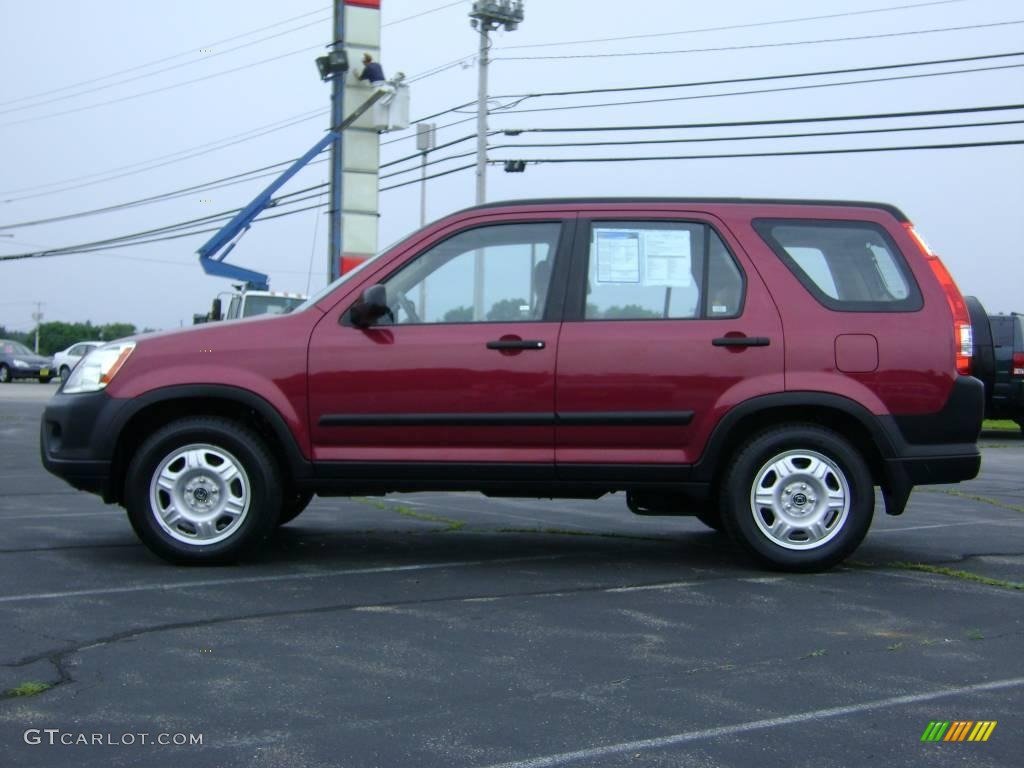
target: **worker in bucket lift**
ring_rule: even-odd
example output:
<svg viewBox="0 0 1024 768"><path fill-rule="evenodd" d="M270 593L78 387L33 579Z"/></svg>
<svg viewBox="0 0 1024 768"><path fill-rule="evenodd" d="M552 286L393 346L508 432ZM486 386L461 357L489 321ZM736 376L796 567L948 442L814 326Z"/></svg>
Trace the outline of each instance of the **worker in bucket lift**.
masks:
<svg viewBox="0 0 1024 768"><path fill-rule="evenodd" d="M363 68L358 78L361 81L366 80L373 86L377 86L385 83L385 76L381 65L373 60L372 56L368 53L364 53L362 60Z"/></svg>

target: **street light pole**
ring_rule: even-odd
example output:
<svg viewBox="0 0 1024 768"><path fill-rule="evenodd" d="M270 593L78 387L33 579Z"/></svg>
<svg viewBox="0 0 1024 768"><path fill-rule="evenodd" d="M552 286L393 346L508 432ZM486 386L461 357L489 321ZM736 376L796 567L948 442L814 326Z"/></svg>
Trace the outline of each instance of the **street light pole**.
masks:
<svg viewBox="0 0 1024 768"><path fill-rule="evenodd" d="M32 319L36 322L35 333L34 351L38 356L39 350L39 337L40 323L44 316L42 310L42 303L37 301L38 302L34 302L36 306L36 311L32 313Z"/></svg>
<svg viewBox="0 0 1024 768"><path fill-rule="evenodd" d="M514 31L524 17L523 0L476 0L470 13L471 25L480 32L478 71L477 155L476 168L476 201L478 205L486 202L487 130L487 107L489 51L490 43L489 32L503 26L506 31Z"/></svg>

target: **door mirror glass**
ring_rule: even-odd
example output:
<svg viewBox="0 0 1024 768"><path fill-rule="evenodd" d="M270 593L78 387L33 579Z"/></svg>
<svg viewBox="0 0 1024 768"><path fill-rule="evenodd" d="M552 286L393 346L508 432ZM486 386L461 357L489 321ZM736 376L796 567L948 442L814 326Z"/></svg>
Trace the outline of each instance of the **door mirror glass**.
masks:
<svg viewBox="0 0 1024 768"><path fill-rule="evenodd" d="M383 317L387 316L394 322L394 315L388 304L386 287L381 284L375 284L365 289L359 301L352 307L351 314L352 323L356 326L364 328L372 326Z"/></svg>

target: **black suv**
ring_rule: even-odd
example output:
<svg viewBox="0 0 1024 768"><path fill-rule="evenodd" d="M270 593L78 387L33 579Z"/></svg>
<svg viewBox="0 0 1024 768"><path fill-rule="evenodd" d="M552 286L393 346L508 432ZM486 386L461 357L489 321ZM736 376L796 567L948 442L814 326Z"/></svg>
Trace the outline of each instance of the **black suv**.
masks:
<svg viewBox="0 0 1024 768"><path fill-rule="evenodd" d="M1006 419L1014 421L1024 430L1024 315L1017 313L989 315L977 298L970 296L965 298L969 311L974 334L975 353L974 360L975 375L985 383L985 417L991 419Z"/></svg>

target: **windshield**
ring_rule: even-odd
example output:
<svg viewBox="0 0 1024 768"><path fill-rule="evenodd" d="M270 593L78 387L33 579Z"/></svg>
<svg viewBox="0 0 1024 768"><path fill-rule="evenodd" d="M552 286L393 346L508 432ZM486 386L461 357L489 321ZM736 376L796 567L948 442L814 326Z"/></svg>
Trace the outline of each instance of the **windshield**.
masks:
<svg viewBox="0 0 1024 768"><path fill-rule="evenodd" d="M288 313L303 303L303 299L296 297L274 296L247 296L245 302L242 316L247 317L266 314L277 315Z"/></svg>
<svg viewBox="0 0 1024 768"><path fill-rule="evenodd" d="M0 342L0 349L2 349L3 353L9 355L27 355L31 356L36 354L24 345L18 342L8 340L4 340Z"/></svg>
<svg viewBox="0 0 1024 768"><path fill-rule="evenodd" d="M360 272L368 265L374 262L384 254L393 250L399 245L417 235L419 231L407 236L400 238L389 245L370 258L360 264L352 270L346 273L313 294L303 303L295 308L292 312L300 312L312 307L352 277Z"/></svg>

